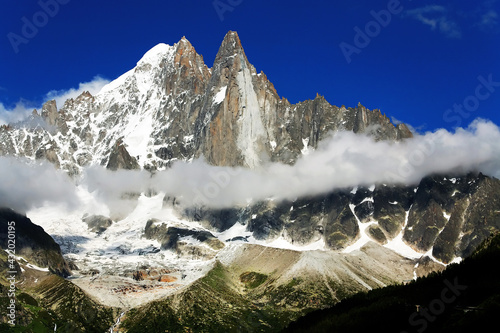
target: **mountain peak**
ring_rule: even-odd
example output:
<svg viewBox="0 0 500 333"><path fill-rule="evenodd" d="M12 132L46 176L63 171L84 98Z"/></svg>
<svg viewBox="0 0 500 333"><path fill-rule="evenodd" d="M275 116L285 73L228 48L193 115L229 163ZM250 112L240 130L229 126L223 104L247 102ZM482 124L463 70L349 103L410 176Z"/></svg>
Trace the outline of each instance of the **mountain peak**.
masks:
<svg viewBox="0 0 500 333"><path fill-rule="evenodd" d="M159 43L144 54L143 56L137 63L138 66L142 64L148 64L155 65L159 64L164 57L172 52L173 47L167 44L163 43Z"/></svg>
<svg viewBox="0 0 500 333"><path fill-rule="evenodd" d="M243 55L246 60L246 57L239 37L236 31L229 31L224 38L217 54L215 61L216 63L222 59L233 56L237 54Z"/></svg>
<svg viewBox="0 0 500 333"><path fill-rule="evenodd" d="M196 52L193 46L185 36L183 36L179 42L174 45L176 49L176 57L191 53L193 57L196 53Z"/></svg>
<svg viewBox="0 0 500 333"><path fill-rule="evenodd" d="M233 41L238 42L241 46L241 43L237 32L236 31L232 31L230 30L225 36L223 42L226 41Z"/></svg>
<svg viewBox="0 0 500 333"><path fill-rule="evenodd" d="M184 35L177 44L174 44L179 48L193 48L192 44L190 42Z"/></svg>

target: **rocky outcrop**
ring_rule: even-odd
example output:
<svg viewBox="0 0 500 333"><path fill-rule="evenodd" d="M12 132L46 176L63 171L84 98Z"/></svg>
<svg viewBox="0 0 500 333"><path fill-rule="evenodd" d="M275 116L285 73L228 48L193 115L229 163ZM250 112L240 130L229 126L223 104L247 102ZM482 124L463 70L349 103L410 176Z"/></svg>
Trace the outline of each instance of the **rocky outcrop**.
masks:
<svg viewBox="0 0 500 333"><path fill-rule="evenodd" d="M209 162L215 165L222 165L255 167L263 161L270 160L293 164L304 147L317 148L318 143L331 131L343 130L370 134L378 140L398 140L413 136L405 124L401 124L396 127L379 110L369 111L360 104L355 108L336 107L327 102L323 97L318 95L315 99L292 105L285 99L280 99L274 87L262 72L258 74L255 68L248 62L241 43L236 32L230 31L224 39L215 59L203 109L196 123L197 131L202 133L197 142L199 146L198 154L205 156Z"/></svg>
<svg viewBox="0 0 500 333"><path fill-rule="evenodd" d="M130 170L135 169L139 169L139 165L136 159L129 154L124 144L120 138L112 148L106 168L112 170L123 169Z"/></svg>
<svg viewBox="0 0 500 333"><path fill-rule="evenodd" d="M173 250L180 254L201 258L213 258L218 250L224 248L224 243L217 239L214 235L207 231L203 230L186 229L167 225L167 224L155 219L151 219L146 224L144 232L144 237L148 239L155 239L161 243L161 248Z"/></svg>
<svg viewBox="0 0 500 333"><path fill-rule="evenodd" d="M409 216L408 225L405 231L404 237L413 247L426 251L432 247L434 256L445 262L451 261L455 256L466 257L470 255L477 246L493 232L500 230L500 180L479 174L470 174L466 176L450 178L436 177L429 177L422 180L415 196L415 201Z"/></svg>
<svg viewBox="0 0 500 333"><path fill-rule="evenodd" d="M34 224L25 216L19 214L10 209L0 208L0 228L1 235L0 240L2 249L8 249L8 234L7 232L9 223L14 222L15 234L15 255L23 257L30 262L42 268L48 267L51 272L65 277L71 274L69 267L62 255L59 245L39 226Z"/></svg>
<svg viewBox="0 0 500 333"><path fill-rule="evenodd" d="M177 278L174 276L168 275L172 273L170 270L165 269L161 268L162 269L157 269L139 270L134 272L133 275L134 280L139 281L147 280L168 283L177 281Z"/></svg>
<svg viewBox="0 0 500 333"><path fill-rule="evenodd" d="M82 219L83 222L87 223L89 230L90 230L99 234L103 232L109 227L112 225L113 221L108 217L100 215L92 215L88 216L84 216Z"/></svg>

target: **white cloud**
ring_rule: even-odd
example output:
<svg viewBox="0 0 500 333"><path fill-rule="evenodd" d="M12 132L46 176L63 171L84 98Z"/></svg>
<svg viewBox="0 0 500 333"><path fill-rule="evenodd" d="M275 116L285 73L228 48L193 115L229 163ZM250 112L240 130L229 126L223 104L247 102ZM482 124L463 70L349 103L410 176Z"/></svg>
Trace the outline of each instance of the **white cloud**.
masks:
<svg viewBox="0 0 500 333"><path fill-rule="evenodd" d="M30 107L30 103L26 101L20 100L22 101L17 102L13 108L8 108L3 105L5 104L0 103L0 125L5 125L10 123L14 123L22 120L29 116L35 107Z"/></svg>
<svg viewBox="0 0 500 333"><path fill-rule="evenodd" d="M438 5L429 5L417 8L406 11L405 15L413 18L428 26L433 30L437 30L438 31L447 37L452 38L462 38L461 30L459 26L450 16L448 10L444 6Z"/></svg>
<svg viewBox="0 0 500 333"><path fill-rule="evenodd" d="M337 133L329 139L324 140L316 150L298 160L294 166L277 163L270 163L259 169L252 170L243 168L218 167L209 165L200 159L190 163L180 162L174 163L171 169L157 173L149 179L146 173L134 171L112 172L96 167L88 172L83 184L90 184L89 189L102 191L105 198L117 198L124 192L141 192L148 188L152 188L178 198L182 203L189 205L196 203L219 208L245 204L269 198L293 200L295 198L326 193L335 189L350 188L355 186L388 183L416 184L425 176L436 173L466 173L472 171L479 171L500 179L500 129L491 122L477 120L466 129L458 129L452 133L443 129L416 136L401 142L375 141L369 137L348 132Z"/></svg>
<svg viewBox="0 0 500 333"><path fill-rule="evenodd" d="M44 101L55 100L58 108L62 107L65 101L70 98L75 98L85 91L89 91L93 95L97 94L103 86L109 83L109 81L99 76L95 76L92 81L80 83L77 88L72 88L65 90L53 90L47 93L44 97ZM24 119L32 113L33 109L41 110L42 106L25 100L19 100L13 108L9 108L0 102L0 125L3 125L20 121Z"/></svg>
<svg viewBox="0 0 500 333"><path fill-rule="evenodd" d="M277 200L292 200L300 197L323 194L336 189L350 189L357 185L388 184L417 184L425 176L438 173L450 175L457 175L472 172L480 172L500 179L500 130L498 126L485 120L476 120L467 129L459 128L452 132L442 129L424 134L399 142L375 141L369 137L349 132L339 132L322 141L317 149L302 157L292 166L279 163L269 163L258 169L220 167L209 165L200 158L191 163L177 162L171 168L152 175L146 171L132 171L128 170L110 171L98 166L88 168L77 182L107 205L113 215L125 215L133 209L136 201L125 194L145 192L152 189L177 198L183 205L202 204L215 208L232 207L269 198ZM46 165L34 166L2 156L0 160L0 205L25 210L45 202L65 202L69 205L75 205L75 188L62 172Z"/></svg>
<svg viewBox="0 0 500 333"><path fill-rule="evenodd" d="M99 76L95 76L92 81L88 82L80 83L79 84L78 88L71 88L67 90L53 90L47 93L44 100L55 100L57 105L58 109L63 106L64 102L69 99L78 97L81 93L85 91L89 91L93 95L97 94L102 88L104 86L110 82L110 81L103 78Z"/></svg>
<svg viewBox="0 0 500 333"><path fill-rule="evenodd" d="M70 178L64 173L57 169L49 162L34 164L27 160L2 156L0 160L0 207L6 207L11 208L21 213L24 213L31 208L43 205L48 202L60 202L67 205L69 208L78 206L79 202L75 191L75 187Z"/></svg>
<svg viewBox="0 0 500 333"><path fill-rule="evenodd" d="M478 24L481 28L491 29L497 26L498 24L498 13L494 10L490 10L483 14L482 13L480 20Z"/></svg>

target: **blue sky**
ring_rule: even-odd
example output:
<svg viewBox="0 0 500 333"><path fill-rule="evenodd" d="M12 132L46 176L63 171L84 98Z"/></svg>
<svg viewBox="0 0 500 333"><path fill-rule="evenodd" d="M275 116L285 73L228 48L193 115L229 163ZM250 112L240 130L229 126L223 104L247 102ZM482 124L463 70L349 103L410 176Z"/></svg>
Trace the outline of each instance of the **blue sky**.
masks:
<svg viewBox="0 0 500 333"><path fill-rule="evenodd" d="M50 98L70 95L80 89L95 88L131 69L146 51L161 42L172 45L185 35L210 68L221 42L228 30L237 30L251 64L266 74L280 95L294 103L314 98L318 92L334 105L356 106L359 102L371 109L377 108L390 117L407 123L423 131L467 125L476 117L487 118L500 125L500 0L469 1L369 0L334 1L186 0L180 1L132 0L112 1L52 0L24 1L3 1L0 16L0 118L15 119L13 111L21 114Z"/></svg>

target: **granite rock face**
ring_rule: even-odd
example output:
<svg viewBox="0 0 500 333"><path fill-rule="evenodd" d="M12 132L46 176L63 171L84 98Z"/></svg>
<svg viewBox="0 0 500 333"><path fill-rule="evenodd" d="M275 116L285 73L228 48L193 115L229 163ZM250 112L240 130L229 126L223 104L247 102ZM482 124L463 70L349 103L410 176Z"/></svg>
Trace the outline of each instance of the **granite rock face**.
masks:
<svg viewBox="0 0 500 333"><path fill-rule="evenodd" d="M84 216L82 219L83 222L87 223L89 230L100 234L113 224L113 220L105 216L99 215L92 215L90 216Z"/></svg>
<svg viewBox="0 0 500 333"><path fill-rule="evenodd" d="M135 169L139 169L139 165L136 159L129 154L121 140L118 140L112 148L106 168L112 170L123 169L130 170Z"/></svg>
<svg viewBox="0 0 500 333"><path fill-rule="evenodd" d="M371 135L377 140L401 140L413 135L403 123L395 126L378 110L371 111L359 104L356 108L336 107L317 94L314 99L292 104L285 98L280 98L273 85L262 72L258 73L247 58L237 33L230 31L223 40L212 67L208 68L203 59L185 37L172 46L159 44L146 53L134 68L106 86L94 97L88 91L58 107L55 101L47 101L39 114L36 110L26 121L0 128L0 155L12 155L47 160L71 175L78 175L85 166L99 164L114 170L142 168L150 170L165 169L175 160L187 161L202 156L211 164L221 166L243 166L253 168L266 161L273 161L293 164L306 148L316 148L319 142L332 131L349 131Z"/></svg>
<svg viewBox="0 0 500 333"><path fill-rule="evenodd" d="M170 226L155 219L150 219L146 224L143 237L156 240L161 243L161 249L169 249L174 251L180 255L188 256L196 258L206 258L211 259L216 255L216 251L221 250L225 246L223 242L219 240L212 234L205 230L187 229L174 226Z"/></svg>

